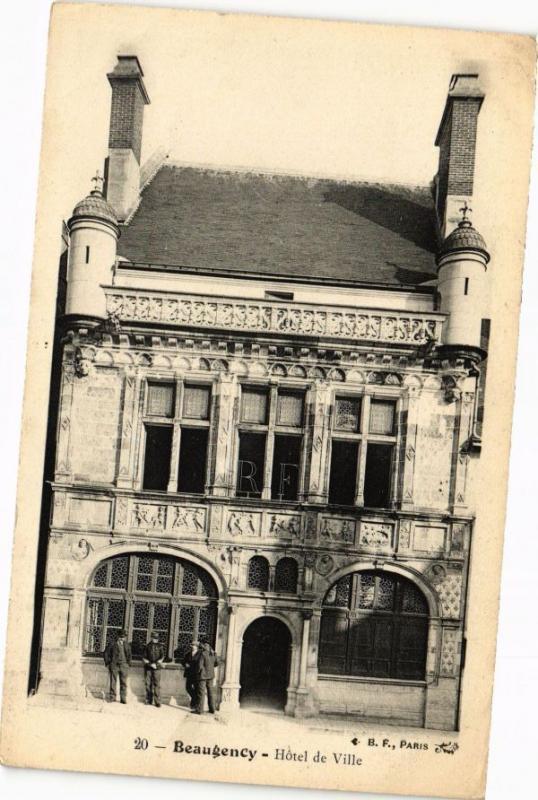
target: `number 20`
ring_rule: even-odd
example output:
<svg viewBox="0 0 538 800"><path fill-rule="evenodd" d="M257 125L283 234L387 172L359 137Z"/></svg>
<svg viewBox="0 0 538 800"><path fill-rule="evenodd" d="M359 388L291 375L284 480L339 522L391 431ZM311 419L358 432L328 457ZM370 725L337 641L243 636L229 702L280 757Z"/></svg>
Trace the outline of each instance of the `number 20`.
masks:
<svg viewBox="0 0 538 800"><path fill-rule="evenodd" d="M147 750L148 746L148 740L144 738L137 737L134 741L134 749L141 750Z"/></svg>

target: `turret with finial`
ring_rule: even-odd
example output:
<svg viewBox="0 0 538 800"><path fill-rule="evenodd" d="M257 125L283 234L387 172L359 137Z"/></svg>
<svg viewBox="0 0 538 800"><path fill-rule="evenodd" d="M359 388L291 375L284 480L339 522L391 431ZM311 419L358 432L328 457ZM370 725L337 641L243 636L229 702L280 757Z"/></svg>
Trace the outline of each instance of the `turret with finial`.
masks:
<svg viewBox="0 0 538 800"><path fill-rule="evenodd" d="M490 258L484 238L473 226L470 217L472 210L466 200L460 210L461 217L456 228L450 233L442 243L437 257L438 273L438 292L440 300L440 310L448 314L444 327L444 344L479 348L481 341L481 325L483 317L486 316L487 294L486 271Z"/></svg>
<svg viewBox="0 0 538 800"><path fill-rule="evenodd" d="M106 317L106 307L105 296L102 286L111 283L117 248L117 242L120 232L117 218L113 208L104 198L102 190L104 180L98 170L92 179L93 188L75 207L67 224L70 236L67 278L66 315L83 318L87 321L94 319L98 322Z"/></svg>

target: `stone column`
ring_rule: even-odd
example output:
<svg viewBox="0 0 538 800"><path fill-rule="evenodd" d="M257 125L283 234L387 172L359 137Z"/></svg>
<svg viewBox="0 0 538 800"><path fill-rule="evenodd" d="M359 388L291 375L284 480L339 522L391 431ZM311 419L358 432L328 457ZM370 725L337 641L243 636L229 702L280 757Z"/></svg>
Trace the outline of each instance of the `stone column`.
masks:
<svg viewBox="0 0 538 800"><path fill-rule="evenodd" d="M228 607L228 630L226 652L226 659L224 681L222 687L220 711L224 713L229 713L239 708L239 696L240 684L237 679L236 674L236 667L237 655L240 643L236 642L236 628L237 608L232 605Z"/></svg>
<svg viewBox="0 0 538 800"><path fill-rule="evenodd" d="M330 402L331 394L329 384L323 381L316 381L315 385L311 388L309 402L310 406L309 415L310 463L307 472L307 483L305 489L308 503L323 503L327 501L328 494L327 477L327 460L329 448L330 414Z"/></svg>
<svg viewBox="0 0 538 800"><path fill-rule="evenodd" d="M307 716L309 712L307 706L310 692L307 683L307 678L308 658L310 639L310 626L313 613L312 609L303 609L302 613L303 617L303 625L300 654L299 671L299 682L296 695L295 717Z"/></svg>

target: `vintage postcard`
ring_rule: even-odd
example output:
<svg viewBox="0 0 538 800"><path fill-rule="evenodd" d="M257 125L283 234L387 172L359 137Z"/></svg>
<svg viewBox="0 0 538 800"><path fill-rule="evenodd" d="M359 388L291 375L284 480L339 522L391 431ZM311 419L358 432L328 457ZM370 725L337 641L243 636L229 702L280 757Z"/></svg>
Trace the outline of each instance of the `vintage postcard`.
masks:
<svg viewBox="0 0 538 800"><path fill-rule="evenodd" d="M318 788L468 798L484 795L531 145L536 45L532 37L115 6L56 4L51 22L1 739L1 760L10 765Z"/></svg>

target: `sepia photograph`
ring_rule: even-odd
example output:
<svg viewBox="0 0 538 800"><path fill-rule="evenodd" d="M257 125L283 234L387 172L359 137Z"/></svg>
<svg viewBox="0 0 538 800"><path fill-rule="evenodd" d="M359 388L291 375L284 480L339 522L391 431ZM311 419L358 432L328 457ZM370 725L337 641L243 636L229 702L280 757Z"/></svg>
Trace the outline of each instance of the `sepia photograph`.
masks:
<svg viewBox="0 0 538 800"><path fill-rule="evenodd" d="M80 3L58 3L51 18L2 724L1 757L6 764L236 782L470 798L484 795L531 146L536 42L528 36Z"/></svg>

